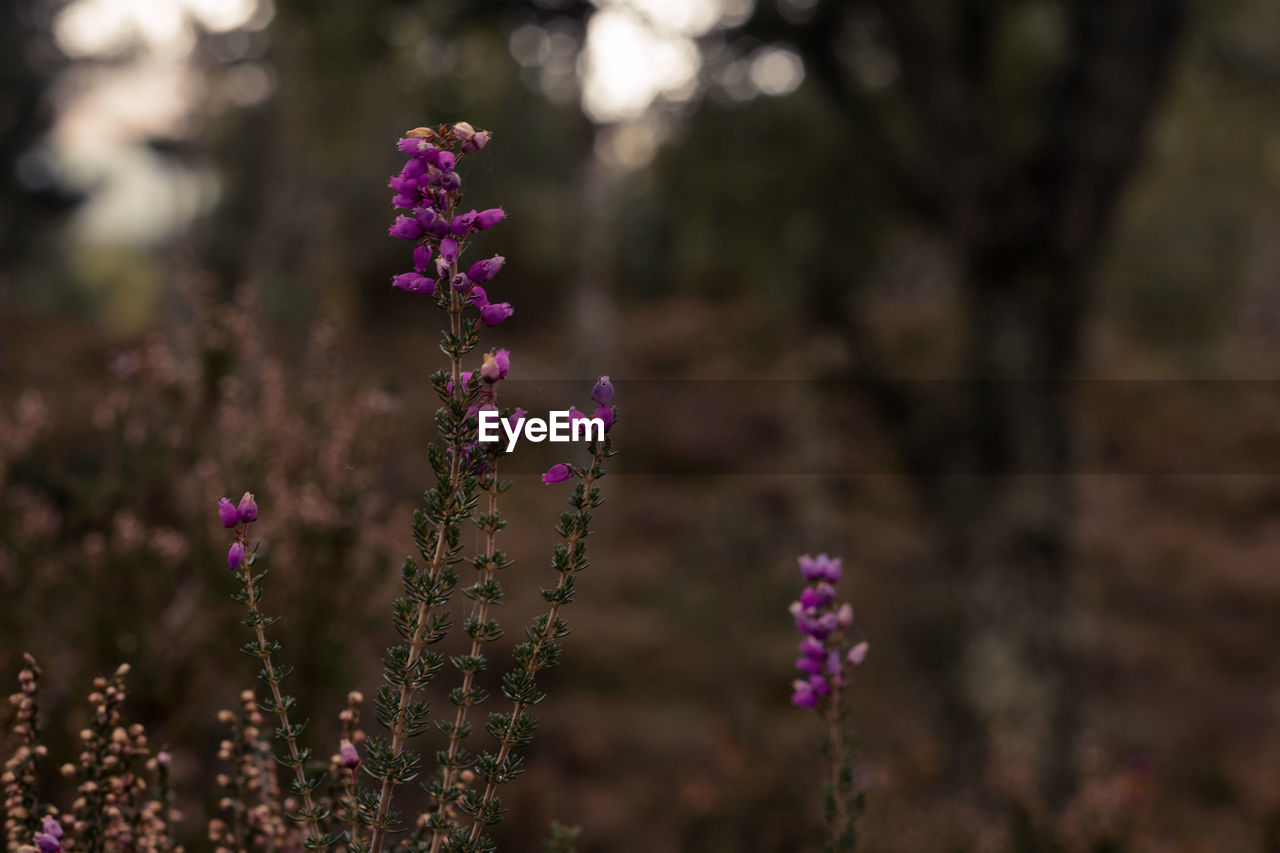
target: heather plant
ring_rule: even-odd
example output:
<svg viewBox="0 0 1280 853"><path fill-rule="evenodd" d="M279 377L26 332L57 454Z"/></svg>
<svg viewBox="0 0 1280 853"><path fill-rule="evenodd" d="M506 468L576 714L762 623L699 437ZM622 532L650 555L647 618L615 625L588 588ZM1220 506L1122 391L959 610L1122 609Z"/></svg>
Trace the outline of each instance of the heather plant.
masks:
<svg viewBox="0 0 1280 853"><path fill-rule="evenodd" d="M218 505L219 519L234 535L225 560L241 581L240 601L253 637L243 650L260 661L259 675L269 693L257 707L276 718L281 764L292 773L291 798L251 810L241 795L223 800L230 817L211 826L211 834L232 847L261 838L260 846L297 845L319 848L341 842L351 851L379 851L393 843L405 849L459 853L495 849L487 831L504 817L500 789L523 772L521 750L531 742L536 725L530 710L544 698L536 676L558 664L561 641L570 631L561 611L574 600L577 575L587 567L586 546L593 511L602 501L597 483L612 449L608 431L615 419L612 382L603 376L591 390L595 418L570 409L570 420L596 420L600 431L586 446L585 464L557 463L540 478L547 486L578 479L556 531L561 541L551 549L556 585L540 590L547 609L529 625L499 686L506 708L489 712L483 728L492 742L477 751L470 747L474 709L490 697L477 678L489 668L486 646L504 635L494 611L505 597L499 574L511 564L497 541L506 524L499 502L510 484L499 477L503 442L478 440L477 422L482 413L496 412L508 433L520 429L525 412L498 409L499 388L511 369L511 352L501 348L484 353L475 369L464 370L464 362L478 347L482 327L497 325L514 314L510 303L490 301L485 289L503 267L502 255L462 264L468 237L505 219L502 208L461 211L460 160L483 149L490 135L461 122L450 128L416 128L397 145L410 159L390 182L400 214L390 228L390 235L413 243L413 271L393 277L393 287L425 297L447 319L440 346L448 365L430 378L440 404L436 419L440 442L427 448L434 481L411 525L419 558L406 558L401 570L403 595L393 606L393 624L403 642L388 649L383 662L384 682L374 698L375 717L388 734L372 739L356 728L346 733L336 754L343 782L326 788L325 775L301 741L307 724L294 716L296 701L280 689L289 671L275 659L282 646L265 633L277 621L262 610L264 580L248 530L258 519L258 502L248 492L235 504L225 497ZM457 626L467 638L467 652L447 657L458 683L446 694L454 710L440 714L424 695L445 666L447 656L433 649ZM247 705L236 735L222 751L238 767L262 752L260 716ZM392 807L397 788L425 774L429 806L409 823ZM226 777L233 793L249 790L275 792L274 775L253 762ZM410 744L433 729L440 738L433 771L424 771L423 755ZM476 571L463 590L465 617L455 618L451 605L465 561ZM463 525L476 527L480 546L468 560L463 543ZM286 813L298 826L290 830L279 818Z"/></svg>
<svg viewBox="0 0 1280 853"><path fill-rule="evenodd" d="M799 558L800 571L808 583L790 609L797 627L803 635L795 665L801 677L794 681L791 702L798 707L816 710L825 725L823 751L828 763L829 773L823 789L823 810L830 834L824 849L833 853L845 853L854 849L857 841L856 820L863 808L863 794L854 790L853 737L848 725L849 707L843 691L853 681L853 670L863 662L868 652L868 643L852 641L853 611L849 603L837 603L835 586L842 577L842 560L820 553L817 557L806 555Z"/></svg>

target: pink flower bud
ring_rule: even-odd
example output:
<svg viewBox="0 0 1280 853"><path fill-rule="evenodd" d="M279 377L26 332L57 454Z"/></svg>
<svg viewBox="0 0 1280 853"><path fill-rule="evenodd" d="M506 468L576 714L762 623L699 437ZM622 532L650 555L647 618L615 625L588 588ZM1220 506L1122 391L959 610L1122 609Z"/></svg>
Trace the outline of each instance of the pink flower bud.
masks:
<svg viewBox="0 0 1280 853"><path fill-rule="evenodd" d="M361 761L355 746L347 739L343 739L340 744L339 755L341 764L348 769L354 769Z"/></svg>
<svg viewBox="0 0 1280 853"><path fill-rule="evenodd" d="M549 485L564 482L572 478L573 474L573 470L568 464L560 463L553 466L545 473L541 476L541 480L544 484Z"/></svg>

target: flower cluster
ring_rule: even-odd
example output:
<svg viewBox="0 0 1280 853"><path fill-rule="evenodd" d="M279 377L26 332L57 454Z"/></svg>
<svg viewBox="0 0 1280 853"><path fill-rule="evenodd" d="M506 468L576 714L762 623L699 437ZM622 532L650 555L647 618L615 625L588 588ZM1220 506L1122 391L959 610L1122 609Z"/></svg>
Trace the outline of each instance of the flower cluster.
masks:
<svg viewBox="0 0 1280 853"><path fill-rule="evenodd" d="M805 555L798 559L801 572L808 583L798 600L789 605L796 625L805 636L798 648L800 655L795 664L803 677L794 682L791 702L799 707L814 708L846 684L853 668L861 664L868 652L868 643L862 642L845 649L845 636L853 621L852 606L847 603L836 605L835 585L842 576L842 560L821 553L816 557Z"/></svg>
<svg viewBox="0 0 1280 853"><path fill-rule="evenodd" d="M415 242L412 271L393 276L392 285L411 293L436 294L437 286L447 284L461 296L464 302L479 309L481 322L492 327L514 314L510 302L491 302L483 285L494 279L506 260L500 255L476 261L462 272L459 263L467 236L493 227L507 216L501 207L458 212L462 180L456 168L460 157L479 152L490 139L489 131L475 131L469 123L460 122L447 129L415 128L399 141L397 149L410 157L399 173L391 177L387 186L394 190L393 207L408 212L397 217L389 229L390 236Z"/></svg>
<svg viewBox="0 0 1280 853"><path fill-rule="evenodd" d="M602 420L606 434L617 418L616 409L611 405L614 395L614 388L608 375L603 375L597 380L591 392L591 397L597 405L591 417ZM542 482L547 485L565 482L575 476L581 476L581 472L568 463L557 463L541 476ZM571 423L589 418L574 406L569 415Z"/></svg>
<svg viewBox="0 0 1280 853"><path fill-rule="evenodd" d="M236 539L229 547L227 558L228 565L233 571L239 569L245 559L245 547L248 541L248 524L258 519L258 506L251 492L245 492L237 505L233 504L230 499L224 497L219 500L218 507L219 518L224 527L235 530Z"/></svg>

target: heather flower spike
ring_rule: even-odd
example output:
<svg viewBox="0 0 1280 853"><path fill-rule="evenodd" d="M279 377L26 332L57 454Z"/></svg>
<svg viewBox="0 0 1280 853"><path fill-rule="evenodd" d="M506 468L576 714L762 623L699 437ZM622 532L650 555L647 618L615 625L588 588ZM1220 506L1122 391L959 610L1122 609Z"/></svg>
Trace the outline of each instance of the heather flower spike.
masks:
<svg viewBox="0 0 1280 853"><path fill-rule="evenodd" d="M797 707L815 710L821 714L828 728L823 748L832 768L824 811L830 834L829 850L852 851L854 842L853 823L861 802L854 794L852 758L849 748L851 735L846 729L848 706L842 693L852 680L853 670L865 661L868 649L866 641L850 645L847 635L853 625L853 609L849 603L837 603L836 585L842 576L842 560L821 554L816 557L805 555L798 559L799 569L807 584L788 609L802 635L795 667L801 677L792 682L791 703Z"/></svg>

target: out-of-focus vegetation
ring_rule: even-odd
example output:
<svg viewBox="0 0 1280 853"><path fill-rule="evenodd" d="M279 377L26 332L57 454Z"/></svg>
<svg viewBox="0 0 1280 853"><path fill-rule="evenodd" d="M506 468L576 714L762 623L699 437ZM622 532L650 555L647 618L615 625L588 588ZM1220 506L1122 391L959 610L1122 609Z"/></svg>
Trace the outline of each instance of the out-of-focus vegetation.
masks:
<svg viewBox="0 0 1280 853"><path fill-rule="evenodd" d="M1234 465L1230 476L1177 467L1170 434L1248 461L1271 447L1268 405L1178 406L1184 378L1273 378L1280 289L1280 7L1270 0L1199 3L755 3L754 13L701 36L702 86L692 100L658 103L640 119L596 126L579 110L574 70L594 6L570 3L378 3L278 3L243 29L199 35L185 114L143 151L196 196L196 215L163 238L130 243L86 236L84 217L29 214L38 120L131 57L59 58L46 37L58 4L6 4L25 49L4 52L25 95L5 102L22 134L5 135L4 228L0 304L0 674L16 674L23 650L42 659L46 724L66 761L82 723L74 704L92 676L131 660L134 712L175 754L174 781L197 813L219 735L212 715L250 685L212 507L221 495L257 492L285 654L300 670L291 689L311 712L319 751L347 688L374 686L410 510L424 481L434 334L387 278L402 269L402 247L385 237L394 138L413 125L464 118L496 135L467 192L510 213L499 247L519 314L501 328L518 378L584 378L585 357L619 381L621 457L575 625L505 838L539 838L551 817L583 826L579 850L794 850L819 838L815 734L788 704L794 553L822 550L846 554L847 587L874 650L851 693L869 809L860 824L866 850L1047 849L1046 832L1064 849L1280 850L1280 706L1277 470ZM1021 224L1056 210L1047 195L1002 196L1037 145L1072 147L1089 126L1105 140L1118 121L1108 114L1050 126L1054 76L1089 44L1071 25L1092 20L1108 52L1081 87L1102 99L1132 95L1134 58L1157 31L1132 22L1162 11L1181 16L1133 123L1131 162L1116 170L1084 244ZM1020 610L1062 630L1039 669L1072 676L1059 695L1071 778L1049 810L1032 755L974 756L998 716L1021 706L998 677L971 684L974 637L1001 653L1028 641ZM768 454L790 444L801 468L839 476L664 474L664 430L630 428L656 417L627 411L626 379L746 381L733 417L699 422L706 444ZM796 92L772 98L747 86L751 58L777 42L804 58L806 77ZM1165 405L1080 408L1073 379L1173 379L1145 389ZM1012 580L1052 549L1060 597L991 604L972 592ZM978 384L878 380L1058 381L1066 392L1022 418L1017 400L969 395ZM773 390L786 381L861 377L844 392L783 408ZM553 525L539 483L520 478L511 511ZM1015 523L1031 560L977 559ZM975 346L1008 331L994 316L1031 316L1012 352ZM1057 456L982 466L1049 433ZM533 534L511 546L520 573L545 571ZM1024 277L982 288L1011 269L1045 274L1029 302ZM870 470L847 464L867 442L889 449ZM1052 171L1037 187L1064 198L1077 188ZM1036 333L1062 335L1050 374ZM386 596L350 599L355 584L385 588ZM514 624L537 604L511 600ZM856 424L833 436L812 424Z"/></svg>

